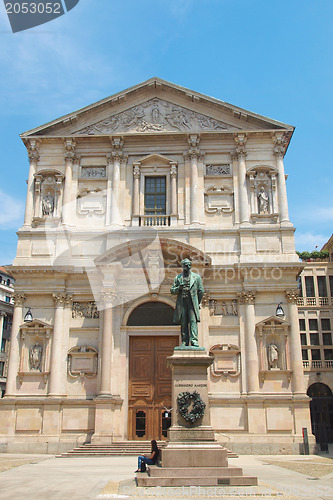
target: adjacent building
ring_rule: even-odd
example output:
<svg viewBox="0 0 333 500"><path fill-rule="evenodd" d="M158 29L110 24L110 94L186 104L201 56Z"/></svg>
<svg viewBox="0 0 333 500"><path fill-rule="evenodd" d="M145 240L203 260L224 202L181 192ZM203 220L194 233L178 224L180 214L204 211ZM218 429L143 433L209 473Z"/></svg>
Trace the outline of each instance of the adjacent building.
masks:
<svg viewBox="0 0 333 500"><path fill-rule="evenodd" d="M5 393L7 372L7 366L10 341L10 336L14 305L13 297L14 291L14 277L2 266L0 266L0 392L0 397L3 397Z"/></svg>
<svg viewBox="0 0 333 500"><path fill-rule="evenodd" d="M312 398L310 405L311 410L312 430L318 442L323 446L333 442L333 344L332 340L333 322L333 235L322 249L329 251L329 258L324 260L308 260L299 278L300 297L298 299L299 321L303 363L307 390L307 394Z"/></svg>
<svg viewBox="0 0 333 500"><path fill-rule="evenodd" d="M80 442L109 443L114 441L164 439L175 412L171 407L171 375L166 360L180 340L180 327L172 322L175 300L169 289L185 257L192 259L192 269L202 276L205 292L202 303L198 342L215 358L209 373L209 396L213 426L217 438L239 453L299 453L302 448L302 428L310 428L309 398L306 394L297 307L297 278L302 268L294 248L294 228L289 219L283 160L293 133L293 127L154 77L145 82L22 134L30 162L24 226L19 231L17 254L10 272L15 276L15 302L6 394L0 405L0 442L3 450L58 453ZM27 308L31 308L32 319L24 321Z"/></svg>

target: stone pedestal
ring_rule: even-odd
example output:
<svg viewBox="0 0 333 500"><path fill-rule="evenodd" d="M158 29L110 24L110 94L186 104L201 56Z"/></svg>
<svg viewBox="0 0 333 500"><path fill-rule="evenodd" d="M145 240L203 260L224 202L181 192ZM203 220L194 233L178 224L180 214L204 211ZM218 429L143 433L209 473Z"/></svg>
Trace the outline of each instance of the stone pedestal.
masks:
<svg viewBox="0 0 333 500"><path fill-rule="evenodd" d="M168 362L172 369L172 424L168 432L168 443L162 453L162 467L151 466L147 467L147 474L137 473L138 486L185 486L194 485L198 486L237 485L256 485L258 480L254 477L244 477L240 468L228 468L227 451L214 439L214 431L211 426L208 393L208 378L207 371L213 360L203 348L185 347L175 348L173 355L167 358ZM193 402L198 400L205 405L200 417L191 421L188 416L195 414ZM180 411L179 400L180 395L184 396L190 403L183 416Z"/></svg>

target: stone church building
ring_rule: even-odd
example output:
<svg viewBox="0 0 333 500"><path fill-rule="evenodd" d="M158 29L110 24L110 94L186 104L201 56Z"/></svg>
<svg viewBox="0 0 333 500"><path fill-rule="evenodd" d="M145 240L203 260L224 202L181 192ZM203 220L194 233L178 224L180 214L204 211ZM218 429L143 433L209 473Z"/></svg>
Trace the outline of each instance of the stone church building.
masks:
<svg viewBox="0 0 333 500"><path fill-rule="evenodd" d="M30 164L24 225L20 228L16 257L10 271L16 279L15 300L6 393L0 404L0 450L11 452L26 451L59 453L83 442L106 443L131 440L165 439L171 422L171 373L165 360L180 341L180 327L172 322L175 299L169 292L175 276L181 272L180 261L187 256L192 262L192 270L201 275L205 289L199 326L199 342L214 359L209 372L209 394L212 423L217 439L239 453L300 453L303 428L311 429L308 398L305 391L297 306L297 277L301 268L294 246L294 227L289 220L283 160L293 133L293 127L154 77L145 82L22 134Z"/></svg>

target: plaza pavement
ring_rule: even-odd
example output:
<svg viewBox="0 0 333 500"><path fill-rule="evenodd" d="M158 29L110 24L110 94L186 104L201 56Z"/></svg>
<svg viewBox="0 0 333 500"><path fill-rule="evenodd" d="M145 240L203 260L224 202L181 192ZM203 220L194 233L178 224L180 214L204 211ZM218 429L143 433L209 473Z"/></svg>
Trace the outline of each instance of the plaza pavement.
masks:
<svg viewBox="0 0 333 500"><path fill-rule="evenodd" d="M222 498L235 499L244 498L279 499L288 498L301 499L305 498L329 500L333 500L333 454L320 456L315 455L307 456L273 455L275 456L244 455L237 458L229 459L229 465L242 467L245 475L254 475L258 477L258 487L234 487L220 486L216 487L166 488L137 488L135 482L136 457L121 456L117 457L92 457L58 458L47 455L14 455L0 454L0 500L101 500L111 498L125 498L131 499L152 497L156 499L163 498ZM297 472L284 467L290 467L303 472Z"/></svg>

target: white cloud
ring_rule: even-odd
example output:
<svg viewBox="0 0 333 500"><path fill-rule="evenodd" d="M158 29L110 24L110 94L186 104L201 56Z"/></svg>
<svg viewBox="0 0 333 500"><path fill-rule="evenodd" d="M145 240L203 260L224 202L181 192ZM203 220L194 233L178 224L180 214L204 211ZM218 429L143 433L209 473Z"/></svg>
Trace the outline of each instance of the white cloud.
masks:
<svg viewBox="0 0 333 500"><path fill-rule="evenodd" d="M296 231L295 236L295 240L296 250L301 251L312 251L316 249L320 250L325 243L327 242L331 235L332 234L321 235L323 234L316 234L309 232L304 233Z"/></svg>
<svg viewBox="0 0 333 500"><path fill-rule="evenodd" d="M10 229L12 228L17 229L22 222L24 211L24 205L22 201L15 198L11 196L0 190L0 198L1 202L0 207L0 230Z"/></svg>

